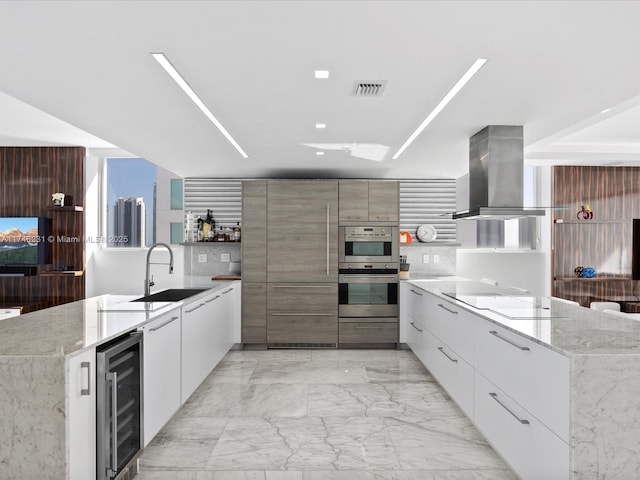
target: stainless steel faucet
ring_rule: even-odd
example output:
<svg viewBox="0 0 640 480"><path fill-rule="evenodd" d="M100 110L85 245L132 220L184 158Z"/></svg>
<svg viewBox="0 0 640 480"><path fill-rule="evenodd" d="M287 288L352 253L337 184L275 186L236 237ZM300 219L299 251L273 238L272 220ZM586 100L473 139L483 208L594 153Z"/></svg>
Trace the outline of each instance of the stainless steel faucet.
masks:
<svg viewBox="0 0 640 480"><path fill-rule="evenodd" d="M149 249L147 253L146 260L146 272L144 288L145 296L149 295L151 286L154 286L153 277L150 278L150 266L152 262L150 262L150 256L153 249L159 246L163 246L167 248L169 252L170 256L169 267L169 273L172 274L173 272L173 252L170 246L165 243L160 242L152 245ZM160 264L167 265L166 263L153 263L154 264Z"/></svg>

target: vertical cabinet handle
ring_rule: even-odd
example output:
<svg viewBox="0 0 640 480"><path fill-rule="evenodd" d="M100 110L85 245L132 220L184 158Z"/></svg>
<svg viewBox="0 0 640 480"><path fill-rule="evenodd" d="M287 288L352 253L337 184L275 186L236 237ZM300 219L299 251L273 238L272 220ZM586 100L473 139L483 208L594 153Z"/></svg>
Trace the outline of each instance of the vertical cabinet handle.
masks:
<svg viewBox="0 0 640 480"><path fill-rule="evenodd" d="M329 232L330 224L330 205L331 204L327 203L326 210L326 275L329 276L329 271L330 267L329 264L330 242L330 236Z"/></svg>
<svg viewBox="0 0 640 480"><path fill-rule="evenodd" d="M117 372L110 372L109 375L111 381L112 407L112 420L111 424L112 432L112 443L111 450L112 448L111 468L114 473L117 472L118 466L117 450L118 444L118 429L117 414L118 410L117 387Z"/></svg>
<svg viewBox="0 0 640 480"><path fill-rule="evenodd" d="M81 396L87 396L91 395L90 387L91 381L91 363L89 362L81 362L80 367L82 369L86 369L87 374L86 377L86 388L81 388L80 392Z"/></svg>

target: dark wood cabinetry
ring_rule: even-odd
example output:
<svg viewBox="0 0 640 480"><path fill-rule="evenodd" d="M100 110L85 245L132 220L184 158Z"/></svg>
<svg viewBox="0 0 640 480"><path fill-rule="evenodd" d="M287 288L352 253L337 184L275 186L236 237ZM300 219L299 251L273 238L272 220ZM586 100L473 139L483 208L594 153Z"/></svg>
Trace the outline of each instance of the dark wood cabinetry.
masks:
<svg viewBox="0 0 640 480"><path fill-rule="evenodd" d="M633 218L640 218L640 167L610 167L564 166L554 168L553 209L552 248L552 295L577 301L587 307L591 301L619 299L638 295L638 281L632 278L633 236ZM594 267L597 276L591 278L579 278L574 274L575 267ZM593 212L593 219L578 218L578 214L587 204Z"/></svg>
<svg viewBox="0 0 640 480"><path fill-rule="evenodd" d="M4 306L38 305L40 309L84 298L85 288L84 278L85 256L84 231L84 169L85 147L0 147L0 178L2 185L0 192L0 216L29 216L50 218L50 232L45 240L51 244L49 264L36 266L29 276L0 277L0 303ZM59 191L66 195L64 207L53 207L51 195Z"/></svg>

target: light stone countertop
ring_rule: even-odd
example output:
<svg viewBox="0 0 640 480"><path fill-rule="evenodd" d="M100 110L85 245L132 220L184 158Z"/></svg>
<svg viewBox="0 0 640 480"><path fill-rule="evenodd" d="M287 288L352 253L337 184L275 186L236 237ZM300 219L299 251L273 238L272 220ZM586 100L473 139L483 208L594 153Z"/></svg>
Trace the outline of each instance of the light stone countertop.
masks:
<svg viewBox="0 0 640 480"><path fill-rule="evenodd" d="M441 298L535 342L567 356L582 355L640 355L640 321L632 318L628 319L583 307L569 304L546 297L537 297L474 281L456 279L450 280L440 280L433 278L407 280L411 285L440 296ZM455 300L444 293L454 294L465 301ZM542 307L536 309L533 305Z"/></svg>
<svg viewBox="0 0 640 480"><path fill-rule="evenodd" d="M204 288L209 290L181 301L173 302L134 303L130 310L122 311L122 305L133 299L141 297L142 293L132 294L106 294L37 311L0 321L0 356L31 357L46 356L57 357L74 355L105 342L135 328L188 302L228 285L226 281L211 281L209 277L185 277L181 288ZM152 291L154 293L165 289L159 288Z"/></svg>

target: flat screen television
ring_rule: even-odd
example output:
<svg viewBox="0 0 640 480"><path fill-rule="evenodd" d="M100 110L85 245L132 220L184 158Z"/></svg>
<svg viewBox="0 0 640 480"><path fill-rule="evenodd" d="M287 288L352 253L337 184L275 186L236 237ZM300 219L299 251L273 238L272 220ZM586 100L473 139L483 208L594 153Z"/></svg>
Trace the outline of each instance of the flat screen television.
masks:
<svg viewBox="0 0 640 480"><path fill-rule="evenodd" d="M43 265L49 263L50 252L49 231L50 219L39 217L0 217L0 266L14 266Z"/></svg>

